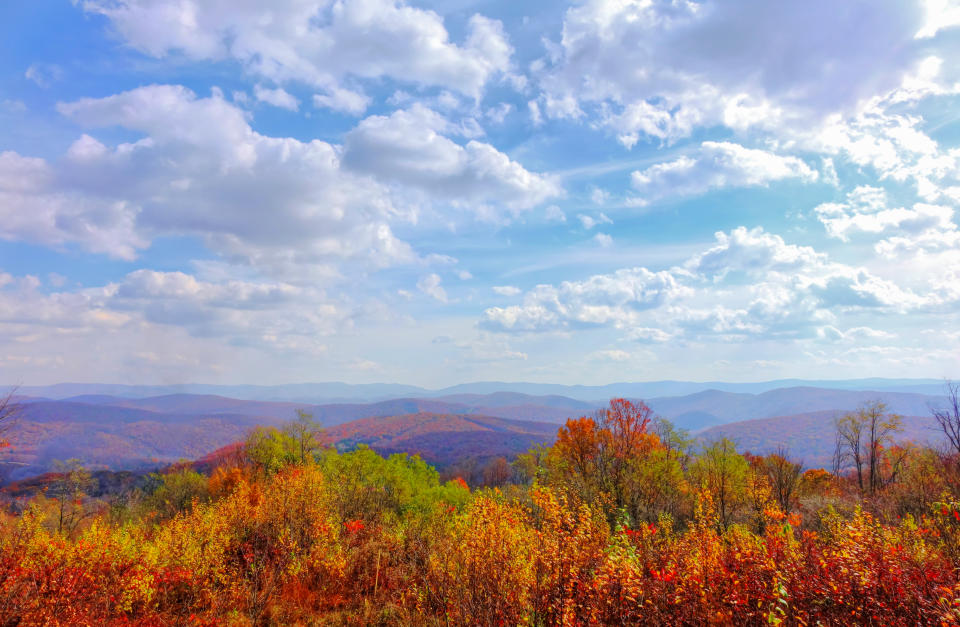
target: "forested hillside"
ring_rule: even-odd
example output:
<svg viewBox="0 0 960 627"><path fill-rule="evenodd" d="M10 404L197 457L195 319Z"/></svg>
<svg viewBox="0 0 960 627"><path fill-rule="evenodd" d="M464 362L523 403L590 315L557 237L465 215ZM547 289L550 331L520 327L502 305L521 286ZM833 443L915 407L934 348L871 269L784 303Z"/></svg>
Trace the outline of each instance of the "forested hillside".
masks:
<svg viewBox="0 0 960 627"><path fill-rule="evenodd" d="M90 394L51 399L20 395L19 419L10 428L16 445L0 463L0 481L17 480L52 470L55 461L76 458L92 469L119 470L152 469L182 460L193 459L240 440L256 425L278 425L291 419L299 409L308 412L339 441L340 425L357 421L365 435L356 441L369 443L380 451L418 453L442 467L469 458L480 461L501 455L512 456L536 442L552 442L556 429L544 425L523 427L535 435L499 437L491 430L478 433L476 420L495 418L530 423L563 424L568 418L590 413L603 404L555 395L535 396L514 392L496 391L483 394L463 393L427 398L398 398L362 403L301 404L289 401L242 399L206 394L184 393L139 397ZM904 436L918 443L936 443L938 432L928 429L930 407L942 405L944 396L884 391L796 387L747 394L708 389L684 396L654 397L646 401L659 415L707 440L726 435L746 451L767 452L786 443L809 464L826 464L834 445L829 428L822 429L815 417L828 427L834 418L868 401L883 401L891 412L906 415ZM449 416L450 425L432 421L429 435L424 430L415 437L405 431L403 416L420 414ZM75 391L75 387L57 388L46 391ZM474 423L454 416L475 418ZM140 388L122 389L131 394ZM775 418L777 422L757 422Z"/></svg>

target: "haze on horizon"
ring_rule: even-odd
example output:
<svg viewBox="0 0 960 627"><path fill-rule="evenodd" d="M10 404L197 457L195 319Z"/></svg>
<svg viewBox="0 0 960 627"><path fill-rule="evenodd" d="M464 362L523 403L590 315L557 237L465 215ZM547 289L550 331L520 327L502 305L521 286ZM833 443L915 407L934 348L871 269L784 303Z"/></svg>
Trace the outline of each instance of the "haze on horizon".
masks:
<svg viewBox="0 0 960 627"><path fill-rule="evenodd" d="M178 383L396 382L434 388L472 381L527 381L593 385L621 381L767 381L776 379L957 378L960 363L960 7L948 0L779 3L585 0L573 3L488 1L280 0L269 4L181 0L59 0L0 4L0 382L33 385L61 382Z"/></svg>

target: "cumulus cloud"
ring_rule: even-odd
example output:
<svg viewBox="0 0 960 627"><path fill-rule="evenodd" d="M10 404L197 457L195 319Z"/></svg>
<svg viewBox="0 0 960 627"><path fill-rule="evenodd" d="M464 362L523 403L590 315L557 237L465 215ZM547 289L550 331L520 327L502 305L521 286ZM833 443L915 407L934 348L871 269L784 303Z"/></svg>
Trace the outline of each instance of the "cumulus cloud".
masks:
<svg viewBox="0 0 960 627"><path fill-rule="evenodd" d="M387 77L414 84L443 86L477 97L492 76L509 71L513 51L499 22L475 14L467 24L465 41L460 45L452 42L440 16L434 12L412 7L399 0L349 0L341 3L328 0L280 0L270 3L185 0L172 4L165 0L83 0L82 7L89 12L104 15L123 39L134 48L158 58L177 53L195 60L238 60L248 72L278 82L294 80L324 88L342 106L345 97L336 93L345 77L372 79Z"/></svg>
<svg viewBox="0 0 960 627"><path fill-rule="evenodd" d="M480 327L490 330L513 332L558 330L612 325L619 328L631 325L639 312L659 307L683 295L686 291L670 271L652 272L644 268L621 269L610 275L596 275L584 281L566 281L557 286L539 285L524 296L523 305L487 308L481 317Z"/></svg>
<svg viewBox="0 0 960 627"><path fill-rule="evenodd" d="M731 142L703 142L695 157L684 156L672 161L656 164L644 170L632 172L632 185L640 194L640 199L645 202L655 201L665 197L699 195L716 188L735 187L765 186L772 182L787 179L796 179L806 182L817 181L818 173L797 157L781 156L767 151L747 148Z"/></svg>
<svg viewBox="0 0 960 627"><path fill-rule="evenodd" d="M550 222L566 223L566 216L563 210L558 205L551 205L545 208L544 215L545 219Z"/></svg>
<svg viewBox="0 0 960 627"><path fill-rule="evenodd" d="M346 298L331 299L319 289L276 282L237 281L206 281L185 273L138 270L102 286L50 292L33 276L16 277L0 288L0 341L4 346L4 358L0 360L0 367L13 371L30 370L40 373L56 368L78 376L108 373L125 380L161 376L180 381L186 372L215 375L226 359L236 366L236 358L244 351L252 351L261 358L277 357L279 363L292 356L309 359L325 353L327 338L350 329L355 314Z"/></svg>
<svg viewBox="0 0 960 627"><path fill-rule="evenodd" d="M513 105L509 103L501 103L493 107L488 108L484 113L484 116L494 124L502 124L513 109Z"/></svg>
<svg viewBox="0 0 960 627"><path fill-rule="evenodd" d="M521 305L486 308L479 321L480 327L494 332L529 333L604 327L620 330L626 339L647 343L661 343L682 338L817 338L827 326L836 327L839 317L869 310L878 316L929 311L948 311L960 303L960 290L951 288L952 281L928 282L925 291L918 291L873 273L865 268L835 262L811 247L789 244L779 236L757 228L740 227L729 232L717 232L715 244L672 269L654 272L646 268L625 269L579 281L566 281L557 286L542 284L524 294Z"/></svg>
<svg viewBox="0 0 960 627"><path fill-rule="evenodd" d="M594 243L603 248L610 248L613 244L613 239L610 235L603 233L596 233L592 239Z"/></svg>
<svg viewBox="0 0 960 627"><path fill-rule="evenodd" d="M563 192L552 178L531 172L490 145L472 140L463 145L449 138L465 131L442 116L419 105L384 116L368 117L346 135L344 146L264 135L251 128L247 113L215 92L204 98L181 86L153 85L102 98L87 98L57 105L60 113L87 129L121 127L141 138L108 146L86 133L76 140L62 158L53 162L8 151L0 155L0 237L57 246L76 244L88 250L130 260L160 235L200 236L211 250L229 262L254 266L273 275L290 274L335 276L344 262L355 262L375 268L416 261L418 255L392 232L395 223L415 223L420 207L459 207L479 216L503 209L516 214Z"/></svg>
<svg viewBox="0 0 960 627"><path fill-rule="evenodd" d="M136 225L140 209L119 198L96 198L77 188L62 184L60 172L43 159L22 156L12 151L0 153L0 238L8 240L23 240L56 247L77 243L90 252L105 254L111 257L128 260L135 258L138 251L148 246L148 239L140 233Z"/></svg>
<svg viewBox="0 0 960 627"><path fill-rule="evenodd" d="M552 43L540 80L543 109L551 117L579 117L587 105L595 108L602 122L629 147L641 139L669 141L689 135L697 127L723 124L735 129L781 127L819 121L832 113L853 111L862 101L894 89L925 49L916 36L926 22L922 3L859 0L839 14L830 0L799 4L766 3L761 0L732 3L719 1L658 3L634 1L588 0L567 10L560 42Z"/></svg>
<svg viewBox="0 0 960 627"><path fill-rule="evenodd" d="M59 66L55 64L39 63L33 63L27 69L24 74L25 78L31 81L41 88L48 88L54 83L63 78L63 69Z"/></svg>
<svg viewBox="0 0 960 627"><path fill-rule="evenodd" d="M456 204L476 207L488 202L502 205L514 212L530 208L562 193L559 184L550 177L528 171L523 166L489 144L473 140L462 145L449 138L446 134L462 134L461 130L443 116L421 105L415 105L408 109L397 111L388 116L372 116L365 119L344 136L343 164L354 170L409 187L413 187Z"/></svg>
<svg viewBox="0 0 960 627"><path fill-rule="evenodd" d="M861 186L848 194L845 203L824 203L815 207L814 213L823 225L828 235L845 242L855 235L864 235L870 237L884 237L875 244L875 250L884 257L892 257L921 252L926 253L952 249L960 245L960 230L953 220L954 209L948 206L916 203L910 208L888 206L888 200L884 189L865 186Z"/></svg>
<svg viewBox="0 0 960 627"><path fill-rule="evenodd" d="M744 273L752 277L764 276L769 272L792 272L825 264L825 257L810 247L788 244L778 235L765 232L760 226L750 229L739 227L728 233L719 232L715 233L716 245L694 256L686 263L686 268L711 280L722 279L730 273Z"/></svg>
<svg viewBox="0 0 960 627"><path fill-rule="evenodd" d="M323 345L315 339L319 336L329 335L350 324L349 307L328 302L324 292L315 288L277 282L272 283L231 280L220 282L203 281L182 272L161 272L150 270L138 270L129 274L121 281L104 286L97 295L104 307L136 317L141 315L147 322L178 327L197 337L221 337L236 345L250 345L266 348L288 350L297 348L323 352ZM87 294L97 294L92 290Z"/></svg>
<svg viewBox="0 0 960 627"><path fill-rule="evenodd" d="M293 96L282 88L267 88L257 84L254 89L254 95L257 100L274 106L296 112L299 108L299 101Z"/></svg>
<svg viewBox="0 0 960 627"><path fill-rule="evenodd" d="M830 261L825 254L817 252L811 247L788 244L780 236L768 233L759 227L750 230L740 227L728 233L718 232L716 245L688 260L683 268L715 284L725 282L729 284L746 283L753 295L752 314L767 316L777 310L777 316L807 311L809 318L832 315L829 310L837 307L884 308L900 311L931 306L940 302L941 298L932 292L922 296L890 280L879 277L864 268Z"/></svg>
<svg viewBox="0 0 960 627"><path fill-rule="evenodd" d="M0 161L0 192L6 201L0 211L11 214L1 227L5 235L50 244L75 242L88 249L130 260L158 234L197 235L224 258L278 272L296 265L331 266L350 258L381 267L416 258L409 246L392 235L391 220L404 219L393 206L387 189L366 177L343 169L337 147L318 140L306 142L262 135L251 128L244 112L215 93L205 99L180 86L154 85L107 97L59 104L59 112L86 128L121 127L144 136L135 142L106 146L87 134L76 141L62 159L53 164L7 152Z"/></svg>
<svg viewBox="0 0 960 627"><path fill-rule="evenodd" d="M601 212L594 216L586 214L578 214L577 217L584 229L589 230L593 229L596 226L602 224L613 224L613 221L605 214Z"/></svg>
<svg viewBox="0 0 960 627"><path fill-rule="evenodd" d="M442 286L442 280L440 276L435 273L431 273L420 278L417 283L417 288L423 293L431 297L440 302L445 303L449 301L446 293Z"/></svg>
<svg viewBox="0 0 960 627"><path fill-rule="evenodd" d="M371 98L364 93L340 87L334 87L326 93L313 95L313 102L315 107L322 108L327 108L337 111L354 115L359 115L363 113L371 103Z"/></svg>

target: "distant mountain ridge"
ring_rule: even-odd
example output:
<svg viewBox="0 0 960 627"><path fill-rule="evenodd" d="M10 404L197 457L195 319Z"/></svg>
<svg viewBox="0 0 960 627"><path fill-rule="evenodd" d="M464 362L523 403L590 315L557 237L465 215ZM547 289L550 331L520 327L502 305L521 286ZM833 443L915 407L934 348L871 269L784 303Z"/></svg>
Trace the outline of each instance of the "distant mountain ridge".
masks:
<svg viewBox="0 0 960 627"><path fill-rule="evenodd" d="M717 390L709 390L679 397L652 398L646 401L656 412L670 419L678 426L693 431L740 421L820 411L851 411L869 401L881 401L886 403L888 411L905 415L921 416L930 414L930 406L943 403L946 399L941 396L885 391L863 391L799 387L791 387L754 394L725 392Z"/></svg>
<svg viewBox="0 0 960 627"><path fill-rule="evenodd" d="M834 437L835 421L844 412L828 410L736 422L707 429L698 434L705 442L725 437L733 441L740 452L769 453L782 444L788 449L792 458L803 462L806 467L830 467L833 458L835 442ZM918 444L935 444L943 439L932 416L915 416L905 415L902 422L903 431L894 438L899 442L912 442Z"/></svg>
<svg viewBox="0 0 960 627"><path fill-rule="evenodd" d="M414 414L360 419L331 428L324 433L328 441L347 447L362 443L383 454L400 452L419 455L432 464L444 466L466 459L482 462L494 457L512 457L542 443L552 443L557 434L557 425L530 421L508 420L491 416L453 414L438 414L422 412Z"/></svg>
<svg viewBox="0 0 960 627"><path fill-rule="evenodd" d="M787 379L748 383L664 381L642 382L625 382L596 386L516 382L473 382L433 390L411 385L378 383L368 384L350 384L338 382L306 383L267 386L204 384L146 385L67 383L44 386L19 386L18 395L61 399L83 395L105 395L129 398L141 398L180 394L215 395L245 400L304 402L312 404L388 400L402 397L433 398L464 394L483 395L498 393L515 393L538 396L561 396L590 403L607 400L614 397L646 398L687 395L712 389L725 392L758 394L780 388L803 387L859 391L864 390L937 394L943 391L943 381L935 379L900 379L867 378L844 380L815 380ZM17 386L7 385L6 390Z"/></svg>
<svg viewBox="0 0 960 627"><path fill-rule="evenodd" d="M242 439L254 425L279 425L294 418L296 409L306 409L330 432L347 423L365 421L366 429L384 430L378 444L386 453L415 445L425 451L471 450L473 455L504 449L502 439L516 444L533 440L531 435L491 427L491 419L542 425L525 428L539 438L552 433L568 418L591 414L610 399L589 402L558 394L536 395L500 390L485 394L465 392L428 397L401 397L371 402L310 403L293 401L241 399L211 394L174 393L148 397L123 397L90 393L58 399L22 396L27 391L59 392L78 391L69 385L56 390L29 388L18 391L18 401L22 404L20 416L9 436L15 448L0 452L0 478L20 478L48 470L55 459L77 458L94 468L133 469L197 458ZM645 397L655 412L696 434L711 437L734 432L757 448L773 442L763 433L752 433L751 429L774 429L789 434L791 415L806 425L817 413L834 416L876 399L886 402L890 411L910 416L930 416L930 406L942 404L943 397L907 392L804 387L791 387L752 393L710 389L677 396ZM397 416L444 416L445 423L458 426L444 432L435 421L427 434L388 433ZM807 436L832 443L832 418L824 426L830 433L807 430ZM453 446L444 439L469 441L475 435L471 446ZM755 421L775 418L782 422L759 424ZM486 420L483 430L470 420Z"/></svg>
<svg viewBox="0 0 960 627"><path fill-rule="evenodd" d="M467 395L456 397L461 404L438 399L401 398L371 403L348 403L313 405L304 403L244 400L213 395L175 394L144 398L124 398L105 395L79 395L60 400L19 396L20 411L9 436L15 447L0 456L0 479L18 479L50 470L55 459L77 458L92 468L137 469L167 464L185 459L195 459L242 439L256 425L278 425L293 419L297 409L307 410L324 428L333 429L344 423L361 420L373 421L411 415L443 415L462 427L472 420L481 418L489 423L469 446L465 443L453 448L443 441L444 437L458 439L452 432L443 437L434 429L430 435L422 434L417 442L427 450L473 450L478 456L483 450L519 452L496 440L505 438L514 443L541 441L542 432L556 433L557 425L568 417L594 411L594 406L562 397L537 397L512 393L485 396ZM496 420L513 420L526 425L541 424L536 438L489 427ZM399 450L380 443L387 453ZM462 416L458 423L448 416Z"/></svg>

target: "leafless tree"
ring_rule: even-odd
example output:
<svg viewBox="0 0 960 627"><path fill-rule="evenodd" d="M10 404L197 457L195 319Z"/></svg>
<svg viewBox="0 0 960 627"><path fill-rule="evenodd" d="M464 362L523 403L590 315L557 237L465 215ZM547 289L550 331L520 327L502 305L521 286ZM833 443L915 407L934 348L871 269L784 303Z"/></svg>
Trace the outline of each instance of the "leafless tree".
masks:
<svg viewBox="0 0 960 627"><path fill-rule="evenodd" d="M893 442L894 435L902 430L902 419L900 415L887 413L887 407L883 402L876 401L866 403L855 411L845 415L836 422L838 438L838 462L851 464L855 472L861 494L875 494L878 489L895 480L905 454L901 452L891 454L887 449ZM884 467L888 467L887 476L884 476Z"/></svg>
<svg viewBox="0 0 960 627"><path fill-rule="evenodd" d="M513 469L505 458L501 456L493 459L483 468L483 482L485 486L496 487L501 487L511 481L513 477Z"/></svg>
<svg viewBox="0 0 960 627"><path fill-rule="evenodd" d="M780 445L775 452L763 459L763 468L769 480L772 493L782 511L789 512L794 498L799 487L803 471L803 462L795 462L791 460L787 447Z"/></svg>
<svg viewBox="0 0 960 627"><path fill-rule="evenodd" d="M53 482L51 493L57 503L58 517L58 534L71 534L75 532L82 520L92 515L94 511L86 505L87 493L96 486L96 481L91 474L81 463L79 459L71 459L64 462L57 460L53 464L58 478Z"/></svg>
<svg viewBox="0 0 960 627"><path fill-rule="evenodd" d="M946 407L931 408L931 412L939 427L946 437L953 454L960 455L960 383L946 381L947 401Z"/></svg>
<svg viewBox="0 0 960 627"><path fill-rule="evenodd" d="M14 401L14 395L17 388L12 388L7 395L0 400L0 447L9 446L9 442L6 437L13 425L21 406Z"/></svg>

